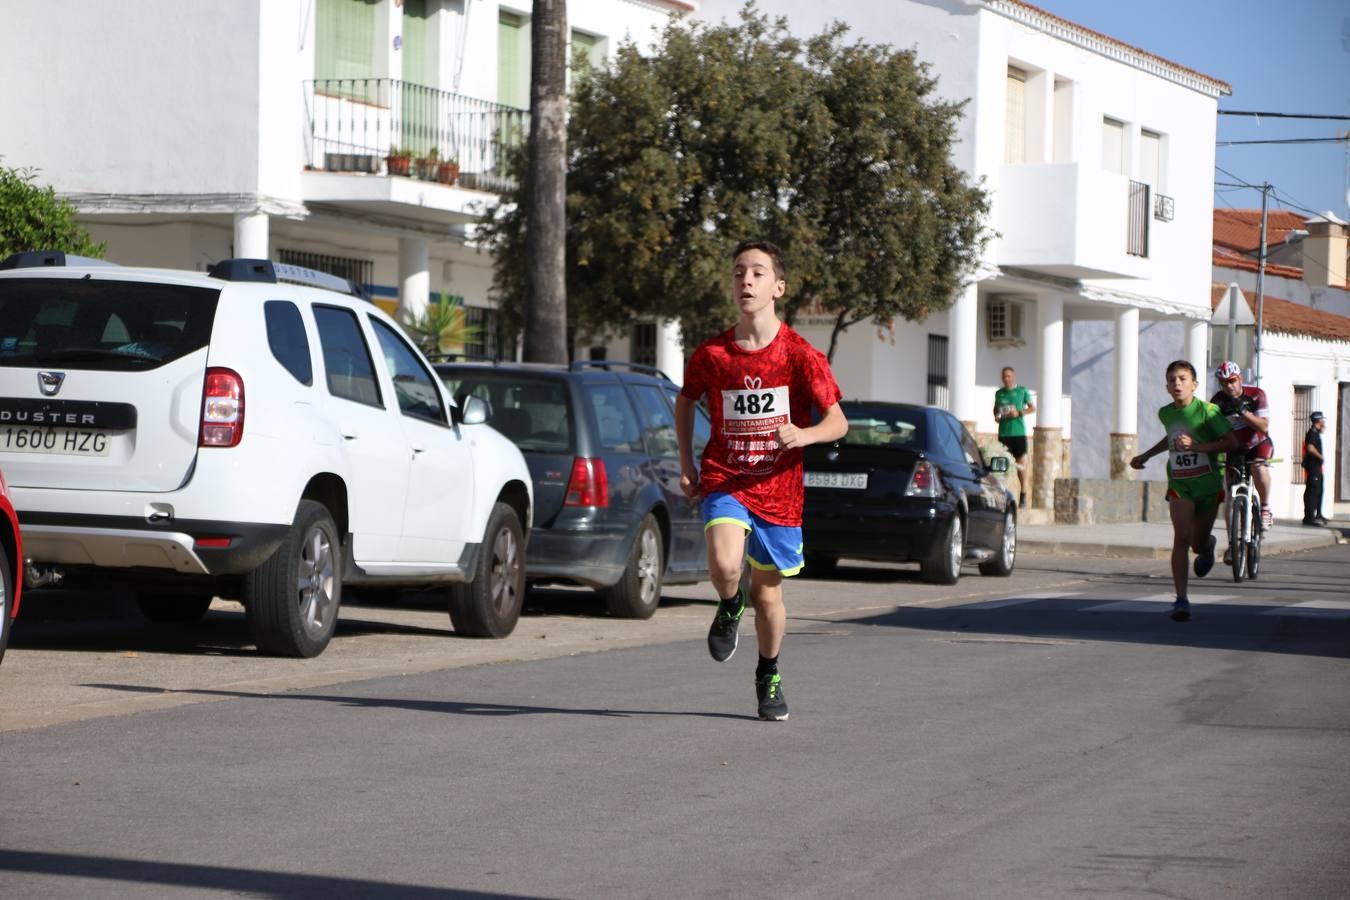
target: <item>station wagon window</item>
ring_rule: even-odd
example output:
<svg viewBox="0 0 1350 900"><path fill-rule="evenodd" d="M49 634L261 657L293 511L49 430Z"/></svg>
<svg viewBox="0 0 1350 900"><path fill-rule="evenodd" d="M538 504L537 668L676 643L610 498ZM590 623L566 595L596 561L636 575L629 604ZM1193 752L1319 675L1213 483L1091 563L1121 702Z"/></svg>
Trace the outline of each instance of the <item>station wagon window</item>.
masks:
<svg viewBox="0 0 1350 900"><path fill-rule="evenodd" d="M643 435L648 452L655 456L678 458L678 448L673 411L663 395L662 389L654 385L637 384L632 386L637 397Z"/></svg>
<svg viewBox="0 0 1350 900"><path fill-rule="evenodd" d="M402 413L409 416L441 424L447 424L445 410L434 378L407 343L386 324L378 319L370 318L371 323L381 347L386 368L393 382L395 395Z"/></svg>
<svg viewBox="0 0 1350 900"><path fill-rule="evenodd" d="M639 452L642 448L641 429L635 412L621 383L595 384L589 394L598 427L599 441L604 449L620 452Z"/></svg>
<svg viewBox="0 0 1350 900"><path fill-rule="evenodd" d="M0 366L56 365L95 371L143 371L174 361L206 346L211 334L219 291L173 285L86 279L44 278L0 281Z"/></svg>
<svg viewBox="0 0 1350 900"><path fill-rule="evenodd" d="M313 386L312 362L309 342L299 310L293 302L273 299L264 303L264 315L269 346L274 357L296 380L307 386Z"/></svg>
<svg viewBox="0 0 1350 900"><path fill-rule="evenodd" d="M695 404L693 436L693 450L696 463L700 458L711 436L711 424L710 419L702 402ZM673 408L678 396L678 390L672 387L663 388Z"/></svg>
<svg viewBox="0 0 1350 900"><path fill-rule="evenodd" d="M444 383L457 402L462 404L467 397L475 397L486 402L489 408L488 423L523 450L562 453L572 453L572 432L569 394L566 383L555 379L523 376L518 373L475 368L463 370L440 368L440 373Z"/></svg>
<svg viewBox="0 0 1350 900"><path fill-rule="evenodd" d="M370 355L356 316L352 311L343 308L315 305L313 311L321 347L328 390L334 396L369 405L382 407L383 403Z"/></svg>

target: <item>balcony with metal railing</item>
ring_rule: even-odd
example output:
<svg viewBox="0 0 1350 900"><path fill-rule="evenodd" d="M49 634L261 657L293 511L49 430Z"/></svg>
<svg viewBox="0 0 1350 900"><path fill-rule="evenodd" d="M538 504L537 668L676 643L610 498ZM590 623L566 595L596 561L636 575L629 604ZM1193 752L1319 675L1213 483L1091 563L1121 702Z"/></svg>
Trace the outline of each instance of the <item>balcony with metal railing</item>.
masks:
<svg viewBox="0 0 1350 900"><path fill-rule="evenodd" d="M994 247L999 266L1021 268L1061 277L1079 279L1124 278L1147 278L1156 274L1150 251L1151 192L1149 186L1089 163L1024 163L1003 165L995 192L996 227L1000 235Z"/></svg>
<svg viewBox="0 0 1350 900"><path fill-rule="evenodd" d="M306 162L311 170L412 177L440 183L497 192L510 189L515 183L505 172L506 158L511 149L522 144L528 133L528 111L392 78L318 79L303 82L309 130Z"/></svg>

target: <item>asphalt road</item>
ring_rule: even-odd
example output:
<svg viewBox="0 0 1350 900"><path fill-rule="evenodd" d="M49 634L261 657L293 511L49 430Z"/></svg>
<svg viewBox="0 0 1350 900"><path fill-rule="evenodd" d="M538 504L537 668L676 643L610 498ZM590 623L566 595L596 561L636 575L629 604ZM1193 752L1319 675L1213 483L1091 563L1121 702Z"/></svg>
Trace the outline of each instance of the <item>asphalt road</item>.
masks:
<svg viewBox="0 0 1350 900"><path fill-rule="evenodd" d="M32 595L0 674L0 897L115 897L975 897L1329 897L1350 895L1350 547L1268 558L1260 582L1234 585L1217 572L1193 587L1194 622L1169 622L1166 562L1023 556L1011 580L967 575L955 589L922 585L912 570L846 566L833 578L793 581L783 671L792 720L767 724L754 718L753 639L747 621L740 653L721 666L708 659L702 640L712 610L707 587L673 588L651 622L612 621L582 592L541 592L514 636L502 642L458 639L434 596L345 608L338 636L325 655L307 662L257 657L237 609L223 602L195 628L146 627L116 599Z"/></svg>

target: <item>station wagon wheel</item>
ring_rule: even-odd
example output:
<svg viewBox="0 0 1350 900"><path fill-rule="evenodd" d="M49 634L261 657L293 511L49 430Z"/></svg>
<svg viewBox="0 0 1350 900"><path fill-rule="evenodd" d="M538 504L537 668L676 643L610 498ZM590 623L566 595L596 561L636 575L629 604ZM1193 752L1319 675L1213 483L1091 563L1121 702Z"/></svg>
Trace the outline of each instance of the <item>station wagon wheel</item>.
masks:
<svg viewBox="0 0 1350 900"><path fill-rule="evenodd" d="M14 581L8 559L4 553L0 551L0 660L2 660L9 640L13 622L11 617L14 611L13 606L13 591Z"/></svg>
<svg viewBox="0 0 1350 900"><path fill-rule="evenodd" d="M469 582L449 586L449 615L455 632L465 636L502 638L507 636L515 629L523 604L525 581L525 562L523 528L516 513L509 505L497 502L491 513L477 560Z"/></svg>
<svg viewBox="0 0 1350 900"><path fill-rule="evenodd" d="M145 618L152 622L188 624L200 621L210 607L213 597L210 593L179 594L154 592L137 592L136 597L138 607Z"/></svg>
<svg viewBox="0 0 1350 900"><path fill-rule="evenodd" d="M315 657L325 649L334 631L341 599L341 581L338 565L341 546L332 517L324 506L314 501L301 500L289 535L271 558L246 577L244 586L246 617L255 642L261 651L284 656Z"/></svg>
<svg viewBox="0 0 1350 900"><path fill-rule="evenodd" d="M625 569L618 582L604 591L608 610L613 615L626 618L647 619L654 615L660 602L664 569L663 537L659 524L653 515L647 514L641 524L629 555Z"/></svg>
<svg viewBox="0 0 1350 900"><path fill-rule="evenodd" d="M1001 537L996 556L992 560L979 564L979 570L982 575L1005 577L1011 575L1015 564L1016 548L1016 518L1011 508L1005 512Z"/></svg>
<svg viewBox="0 0 1350 900"><path fill-rule="evenodd" d="M940 537L934 544L927 558L921 562L921 576L925 581L948 585L955 584L959 581L961 564L964 557L964 531L959 513L954 512Z"/></svg>

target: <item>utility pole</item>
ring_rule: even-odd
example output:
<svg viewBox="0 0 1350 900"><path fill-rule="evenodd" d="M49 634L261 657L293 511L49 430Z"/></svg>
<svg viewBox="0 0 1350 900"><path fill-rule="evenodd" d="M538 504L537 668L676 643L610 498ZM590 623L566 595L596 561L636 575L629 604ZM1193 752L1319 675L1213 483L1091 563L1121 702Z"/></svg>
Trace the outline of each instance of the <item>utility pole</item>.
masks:
<svg viewBox="0 0 1350 900"><path fill-rule="evenodd" d="M1268 197L1273 185L1264 182L1261 187L1262 195L1259 253L1256 286L1256 307L1253 356L1253 382L1259 386L1260 382L1260 366L1263 332L1263 294L1267 249Z"/></svg>

